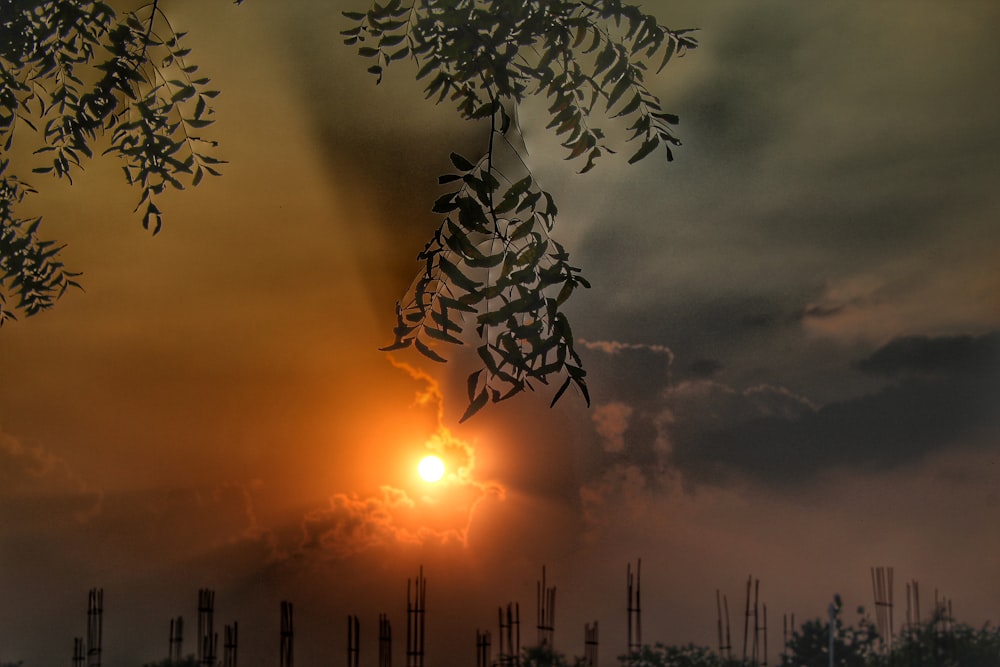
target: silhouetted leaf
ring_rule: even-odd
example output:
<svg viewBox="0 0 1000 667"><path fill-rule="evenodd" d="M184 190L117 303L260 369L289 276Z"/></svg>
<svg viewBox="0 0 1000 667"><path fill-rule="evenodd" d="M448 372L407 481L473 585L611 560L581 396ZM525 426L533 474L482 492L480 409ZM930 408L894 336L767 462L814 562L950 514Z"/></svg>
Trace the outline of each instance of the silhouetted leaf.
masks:
<svg viewBox="0 0 1000 667"><path fill-rule="evenodd" d="M659 138L655 135L644 142L639 149L628 161L630 165L644 158L656 148L659 144Z"/></svg>
<svg viewBox="0 0 1000 667"><path fill-rule="evenodd" d="M413 338L413 343L419 352L428 358L436 362L445 363L447 360L425 344L418 338Z"/></svg>
<svg viewBox="0 0 1000 667"><path fill-rule="evenodd" d="M470 403L463 415L459 421L460 423L464 422L483 408L487 403L489 398L485 386L474 399L470 401Z"/></svg>

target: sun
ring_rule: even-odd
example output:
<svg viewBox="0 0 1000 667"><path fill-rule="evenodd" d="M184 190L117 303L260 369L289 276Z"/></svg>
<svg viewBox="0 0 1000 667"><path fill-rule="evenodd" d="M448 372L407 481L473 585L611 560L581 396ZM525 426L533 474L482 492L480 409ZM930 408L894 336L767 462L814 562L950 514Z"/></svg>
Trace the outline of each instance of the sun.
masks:
<svg viewBox="0 0 1000 667"><path fill-rule="evenodd" d="M445 471L445 467L444 463L439 457L432 455L428 455L421 459L418 465L418 475L425 481L429 483L435 483L443 478Z"/></svg>

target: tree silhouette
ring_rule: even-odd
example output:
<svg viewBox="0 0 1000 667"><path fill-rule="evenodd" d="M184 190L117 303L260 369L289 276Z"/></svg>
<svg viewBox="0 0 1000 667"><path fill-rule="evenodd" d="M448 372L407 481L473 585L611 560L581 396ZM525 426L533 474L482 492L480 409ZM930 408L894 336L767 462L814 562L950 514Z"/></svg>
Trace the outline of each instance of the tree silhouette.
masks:
<svg viewBox="0 0 1000 667"><path fill-rule="evenodd" d="M861 618L856 626L845 625L842 615L843 605L840 595L836 595L832 604L833 614L833 634L834 664L838 667L863 667L876 659L876 645L878 634L873 624L865 618ZM826 667L831 664L829 654L831 629L829 620L814 619L803 623L801 627L795 631L789 640L781 664L786 667ZM859 607L858 614L863 616L864 610Z"/></svg>
<svg viewBox="0 0 1000 667"><path fill-rule="evenodd" d="M593 117L601 115L626 122L633 164L662 146L668 161L674 157L676 115L665 112L645 82L645 75L697 45L689 30L671 30L634 5L612 0L390 0L361 12L343 11L351 26L341 31L347 44L356 46L378 83L391 64L411 61L429 99L454 102L462 119L489 122L487 148L477 160L451 153L455 171L438 179L451 189L436 200L432 210L445 217L417 259L423 264L405 298L397 304L393 342L385 350L413 347L434 362L446 360L436 347L474 339L481 366L467 377L469 405L464 420L485 406L561 377L552 404L573 384L589 404L585 374L563 306L578 287L590 287L553 233L558 206L527 167L517 108L527 97L542 96L548 102L549 127L560 139L568 160L582 161L581 173L591 170L602 155L614 152ZM217 94L188 58L190 52L156 0L122 14L100 0L6 0L0 32L0 139L6 155L0 159L0 322L47 309L77 280L59 259L60 245L39 235L41 218L17 218L17 206L36 189L21 179L9 156L26 141L36 162L31 172L69 179L93 156L97 138L107 139L105 152L122 160L126 181L140 191L137 208L144 227L157 234L164 220L156 198L167 189L198 185L205 175L219 175L217 144L199 133L213 123L212 100Z"/></svg>
<svg viewBox="0 0 1000 667"><path fill-rule="evenodd" d="M184 33L175 31L156 0L120 15L110 3L92 0L4 0L0 32L0 141L5 155L0 160L0 324L21 312L28 317L48 308L72 285L79 274L67 270L59 259L60 245L40 237L41 218L17 218L16 207L37 190L19 177L11 159L15 147L34 156L33 172L68 179L92 157L97 138L107 139L104 153L121 159L126 181L141 192L137 206L144 227L156 234L163 224L157 197L167 189L199 184L206 174L217 175L221 160L215 154L216 143L198 133L213 123L211 101L217 94L188 58L190 51L183 44Z"/></svg>

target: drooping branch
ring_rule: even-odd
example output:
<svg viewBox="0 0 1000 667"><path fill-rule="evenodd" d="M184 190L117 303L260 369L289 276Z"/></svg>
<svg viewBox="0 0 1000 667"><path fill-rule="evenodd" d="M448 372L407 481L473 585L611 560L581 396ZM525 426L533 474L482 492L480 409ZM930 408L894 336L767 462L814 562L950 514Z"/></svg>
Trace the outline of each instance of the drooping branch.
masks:
<svg viewBox="0 0 1000 667"><path fill-rule="evenodd" d="M569 160L584 159L583 172L590 170L602 154L615 152L604 144L605 134L589 122L599 99L605 100L605 113L631 121L629 141L641 141L628 162L640 161L659 146L680 145L670 129L677 117L664 112L642 81L649 61L659 58L659 69L697 44L687 30L670 30L634 6L617 1L546 0L510 1L390 0L386 5L374 4L365 12L343 12L355 24L342 32L346 43L374 62L369 68L378 83L391 63L409 58L417 68L417 79L429 78L424 92L429 99L454 101L461 118L490 121L486 154L476 163L452 152L452 162L458 172L441 176L440 184L458 186L435 201L433 211L446 217L418 257L424 267L398 307L394 341L386 349L413 347L433 361L446 360L435 348L438 343L462 344L468 319L475 323L475 346L482 366L468 375L468 405L463 421L483 407L562 376L553 405L572 383L590 403L583 369L563 306L577 288L590 286L552 235L557 209L551 195L541 189L509 136L511 122L504 105L514 108L527 96L540 94L550 99L548 127L560 138ZM515 174L503 174L496 166L497 137L513 156Z"/></svg>

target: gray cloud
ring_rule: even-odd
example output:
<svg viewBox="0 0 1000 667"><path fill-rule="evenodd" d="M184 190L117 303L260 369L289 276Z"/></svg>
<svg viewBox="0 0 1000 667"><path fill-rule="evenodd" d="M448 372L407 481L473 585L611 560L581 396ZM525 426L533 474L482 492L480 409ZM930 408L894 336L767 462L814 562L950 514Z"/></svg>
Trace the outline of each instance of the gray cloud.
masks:
<svg viewBox="0 0 1000 667"><path fill-rule="evenodd" d="M814 408L801 401L798 409L789 409L791 395L771 389L763 402L752 392L736 392L720 385L690 384L671 388L664 400L672 418L664 425L671 445L669 460L690 481L729 483L740 478L780 487L792 487L815 481L832 470L883 471L912 462L937 449L991 439L999 429L994 407L1000 403L995 333L983 337L905 338L889 343L859 364L868 370L888 373L916 369L948 370L959 367L964 373L942 373L935 376L906 375L879 391Z"/></svg>
<svg viewBox="0 0 1000 667"><path fill-rule="evenodd" d="M891 376L907 372L914 372L926 374L955 373L981 373L988 369L997 367L1000 353L1000 333L995 332L977 337L967 335L946 337L912 336L896 339L877 350L870 356L858 362L857 366L860 370L871 373Z"/></svg>

